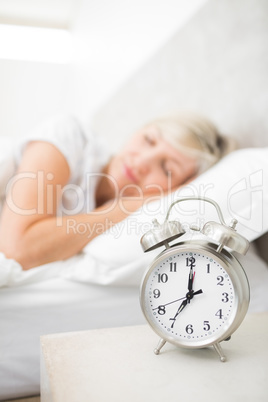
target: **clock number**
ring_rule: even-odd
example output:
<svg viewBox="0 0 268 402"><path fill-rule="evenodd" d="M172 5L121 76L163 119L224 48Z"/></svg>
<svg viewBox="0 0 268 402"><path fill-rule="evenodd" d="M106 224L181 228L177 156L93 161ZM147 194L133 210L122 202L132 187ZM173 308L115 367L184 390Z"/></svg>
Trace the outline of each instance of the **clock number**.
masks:
<svg viewBox="0 0 268 402"><path fill-rule="evenodd" d="M175 263L171 262L170 263L170 272L177 272L176 261Z"/></svg>
<svg viewBox="0 0 268 402"><path fill-rule="evenodd" d="M218 276L217 278L218 282L217 285L221 286L225 285L223 283L224 279L223 276Z"/></svg>
<svg viewBox="0 0 268 402"><path fill-rule="evenodd" d="M207 264L207 273L210 273L210 264Z"/></svg>
<svg viewBox="0 0 268 402"><path fill-rule="evenodd" d="M158 274L158 283L166 283L168 280L168 275L165 273L161 274Z"/></svg>
<svg viewBox="0 0 268 402"><path fill-rule="evenodd" d="M187 333L188 334L192 334L194 332L192 324L188 324L185 329Z"/></svg>
<svg viewBox="0 0 268 402"><path fill-rule="evenodd" d="M220 309L216 312L215 316L219 317L219 319L222 319L223 315L222 313L222 309Z"/></svg>
<svg viewBox="0 0 268 402"><path fill-rule="evenodd" d="M228 293L224 292L225 293L222 293L223 298L222 301L223 302L225 303L229 301L229 299L228 295L229 297Z"/></svg>
<svg viewBox="0 0 268 402"><path fill-rule="evenodd" d="M160 315L164 315L166 313L165 306L164 305L160 305L159 307L158 305L158 314Z"/></svg>
<svg viewBox="0 0 268 402"><path fill-rule="evenodd" d="M159 298L161 293L160 294L160 290L158 289L154 289L153 292L154 298Z"/></svg>
<svg viewBox="0 0 268 402"><path fill-rule="evenodd" d="M195 267L195 258L193 257L188 258L187 256L186 261L186 265L187 267L191 267L191 268Z"/></svg>
<svg viewBox="0 0 268 402"><path fill-rule="evenodd" d="M210 330L210 326L209 321L204 321L204 322L203 326L204 324L203 330L205 331L209 331Z"/></svg>

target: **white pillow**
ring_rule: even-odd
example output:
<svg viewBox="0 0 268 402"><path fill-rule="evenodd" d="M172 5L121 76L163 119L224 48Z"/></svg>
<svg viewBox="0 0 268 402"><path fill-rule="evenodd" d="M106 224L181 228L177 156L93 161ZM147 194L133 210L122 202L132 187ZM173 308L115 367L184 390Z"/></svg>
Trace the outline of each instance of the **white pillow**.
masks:
<svg viewBox="0 0 268 402"><path fill-rule="evenodd" d="M235 151L224 158L218 163L189 184L178 190L171 193L159 200L147 203L140 209L89 243L84 250L102 261L116 266L121 265L140 258L143 253L140 246L140 237L151 228L152 219L157 218L160 223L165 219L166 213L171 202L183 196L205 196L214 200L220 205L224 218L228 225L233 217L238 220L237 231L249 240L253 241L268 230L268 208L264 207L268 205L268 148L248 148ZM199 201L187 201L175 206L171 214L171 218L179 219L186 228L193 224L201 226L208 220L218 220L217 214L212 206Z"/></svg>
<svg viewBox="0 0 268 402"><path fill-rule="evenodd" d="M88 267L87 271L78 264L71 275L63 275L69 279L101 284L132 285L138 286L147 267L153 259L163 248L157 249L144 254L140 245L140 237L151 228L151 220L156 217L160 223L164 220L168 208L171 202L182 196L205 196L214 200L220 205L225 220L228 225L233 217L238 220L237 231L251 241L268 231L268 169L268 148L264 149L244 149L236 151L228 155L216 165L185 187L145 206L103 234L96 238L84 248L83 256ZM250 312L268 311L268 273L267 264L261 260L251 247L246 256L240 257L249 279L251 291ZM212 205L197 201L191 201L178 204L179 208L174 208L171 218L179 219L186 228L193 223L202 226L207 220L214 220L218 221L218 217Z"/></svg>

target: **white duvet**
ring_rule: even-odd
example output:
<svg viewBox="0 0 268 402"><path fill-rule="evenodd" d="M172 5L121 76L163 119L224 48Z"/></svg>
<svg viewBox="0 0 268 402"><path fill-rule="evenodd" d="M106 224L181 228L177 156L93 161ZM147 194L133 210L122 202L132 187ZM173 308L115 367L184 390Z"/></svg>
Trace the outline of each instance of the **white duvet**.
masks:
<svg viewBox="0 0 268 402"><path fill-rule="evenodd" d="M138 286L145 270L152 259L162 250L160 249L153 252L144 254L140 246L140 238L144 232L150 229L150 223L155 216L160 222L164 220L169 203L180 196L191 195L197 195L206 196L213 199L220 204L224 217L228 224L233 217L239 220L238 231L251 242L268 230L268 211L265 207L268 203L268 149L246 149L233 152L182 190L170 194L159 201L151 202L123 221L96 238L85 247L81 253L64 261L50 263L24 272L21 267L16 261L7 258L0 252L0 286L16 286L48 280L52 278L59 277L75 281L101 285L130 286ZM268 270L265 263L258 257L252 248L248 255L242 259L249 278L252 292L256 301L254 309L264 310L268 308L268 303L266 294L268 289ZM218 220L212 208L208 207L204 210L202 205L195 201L191 201L174 213L172 218L179 219L186 227L193 223L202 224L207 220ZM10 143L2 138L1 142L0 169L0 194L3 199L7 182L15 168ZM188 237L193 235L189 232Z"/></svg>

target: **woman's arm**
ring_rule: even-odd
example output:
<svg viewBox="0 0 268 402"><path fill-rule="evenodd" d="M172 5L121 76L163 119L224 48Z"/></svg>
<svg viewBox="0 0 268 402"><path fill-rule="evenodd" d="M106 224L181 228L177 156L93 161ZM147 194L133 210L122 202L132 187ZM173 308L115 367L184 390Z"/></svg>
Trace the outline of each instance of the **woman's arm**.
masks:
<svg viewBox="0 0 268 402"><path fill-rule="evenodd" d="M56 217L56 213L61 191L68 182L70 174L68 163L59 150L51 144L44 142L32 142L26 147L19 169L8 194L1 218L0 227L0 249L8 258L12 258L19 262L25 270L46 263L67 258L81 251L86 244L109 227L125 218L130 213L134 211L142 205L142 201L134 199L124 200L124 208L122 208L122 200L115 200L108 204L102 206L89 214L60 217L60 224Z"/></svg>
<svg viewBox="0 0 268 402"><path fill-rule="evenodd" d="M81 251L86 244L115 224L121 221L130 213L138 208L142 205L134 200L124 200L124 211L117 200L115 206L107 204L97 209L92 214L81 214L73 216L65 216L60 219L61 225L57 226L57 217L46 218L38 220L27 227L20 237L16 235L16 242L13 241L8 243L5 240L6 248L0 245L1 251L3 251L8 258L12 258L19 262L25 270L54 261L65 259L70 257Z"/></svg>

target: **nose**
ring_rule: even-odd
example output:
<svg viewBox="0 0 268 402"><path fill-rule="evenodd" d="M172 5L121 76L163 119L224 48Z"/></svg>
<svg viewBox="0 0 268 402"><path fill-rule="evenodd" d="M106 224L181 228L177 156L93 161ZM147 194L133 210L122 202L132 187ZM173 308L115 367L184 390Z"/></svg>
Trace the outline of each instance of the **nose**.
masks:
<svg viewBox="0 0 268 402"><path fill-rule="evenodd" d="M139 171L140 175L144 176L144 175L148 174L149 170L149 166L147 162L148 161L144 161L139 167Z"/></svg>

